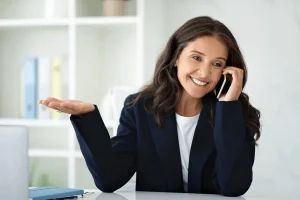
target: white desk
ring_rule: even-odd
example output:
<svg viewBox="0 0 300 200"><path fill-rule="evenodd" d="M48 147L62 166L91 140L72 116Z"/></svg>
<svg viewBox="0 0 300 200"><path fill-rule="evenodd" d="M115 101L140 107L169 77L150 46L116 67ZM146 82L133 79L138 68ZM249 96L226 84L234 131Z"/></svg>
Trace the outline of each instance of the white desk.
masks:
<svg viewBox="0 0 300 200"><path fill-rule="evenodd" d="M236 200L283 200L287 199L291 200L300 200L299 196L294 195L286 197L287 196L269 195L264 195L258 196L246 195L242 197L226 197L218 195L199 194L177 193L169 193L147 192L123 192L107 193L95 192L95 193L88 195L83 198L79 198L79 199L90 200L225 200L229 199Z"/></svg>
<svg viewBox="0 0 300 200"><path fill-rule="evenodd" d="M135 192L133 188L130 188L130 190L119 190L113 193L103 193L99 190L83 190L89 193L82 198L81 196L78 196L78 200L300 200L300 185L298 184L294 187L288 186L284 186L284 184L279 185L265 184L254 184L249 190L246 194L241 197L226 197L219 195L198 194L182 193L171 193L149 192Z"/></svg>

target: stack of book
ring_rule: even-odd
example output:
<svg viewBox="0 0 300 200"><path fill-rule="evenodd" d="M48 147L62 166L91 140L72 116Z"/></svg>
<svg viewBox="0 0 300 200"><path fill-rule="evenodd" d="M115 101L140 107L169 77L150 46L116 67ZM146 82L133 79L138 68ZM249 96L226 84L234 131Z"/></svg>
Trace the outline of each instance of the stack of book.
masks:
<svg viewBox="0 0 300 200"><path fill-rule="evenodd" d="M37 103L41 99L45 99L48 97L53 97L59 99L66 98L66 94L68 94L68 66L66 61L67 60L60 56L55 57L25 57L21 72L22 81L21 82L22 93L21 96L22 97L21 104L23 118L30 119L60 119L61 115L57 112Z"/></svg>

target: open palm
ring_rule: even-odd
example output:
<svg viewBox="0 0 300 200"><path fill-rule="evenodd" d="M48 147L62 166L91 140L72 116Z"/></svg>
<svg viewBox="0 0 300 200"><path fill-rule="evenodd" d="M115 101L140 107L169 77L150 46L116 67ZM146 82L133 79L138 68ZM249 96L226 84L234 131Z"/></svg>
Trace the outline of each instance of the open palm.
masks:
<svg viewBox="0 0 300 200"><path fill-rule="evenodd" d="M64 113L75 115L82 115L91 112L95 109L95 106L92 104L84 102L77 100L61 100L51 97L48 98L44 100L39 100L39 102L38 103L46 106L53 109L58 110Z"/></svg>

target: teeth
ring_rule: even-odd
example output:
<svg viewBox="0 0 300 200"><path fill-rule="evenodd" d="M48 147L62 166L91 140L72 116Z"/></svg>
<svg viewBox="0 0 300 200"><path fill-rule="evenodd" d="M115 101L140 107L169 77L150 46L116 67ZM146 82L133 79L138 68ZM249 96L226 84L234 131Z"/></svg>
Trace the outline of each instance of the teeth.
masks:
<svg viewBox="0 0 300 200"><path fill-rule="evenodd" d="M196 83L198 85L203 86L207 84L207 82L203 82L196 79L192 77L191 78L195 84Z"/></svg>

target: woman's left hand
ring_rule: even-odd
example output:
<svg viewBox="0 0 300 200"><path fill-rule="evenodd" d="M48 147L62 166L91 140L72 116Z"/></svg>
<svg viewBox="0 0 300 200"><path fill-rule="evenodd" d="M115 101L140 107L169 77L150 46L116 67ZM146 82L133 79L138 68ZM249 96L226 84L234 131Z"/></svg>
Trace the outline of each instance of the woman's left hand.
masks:
<svg viewBox="0 0 300 200"><path fill-rule="evenodd" d="M232 81L228 91L226 94L222 94L219 99L221 101L233 101L238 100L243 88L243 82L244 70L236 67L231 66L227 66L223 71L223 75L230 74L232 77Z"/></svg>

